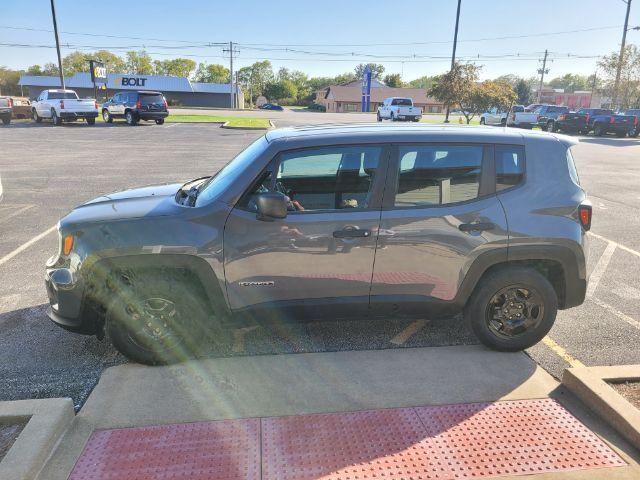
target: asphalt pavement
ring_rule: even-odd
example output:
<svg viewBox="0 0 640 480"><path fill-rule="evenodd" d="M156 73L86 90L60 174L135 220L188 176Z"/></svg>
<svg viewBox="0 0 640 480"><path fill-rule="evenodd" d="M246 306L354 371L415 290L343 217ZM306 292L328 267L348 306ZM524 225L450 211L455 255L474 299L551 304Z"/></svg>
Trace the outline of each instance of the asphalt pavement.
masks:
<svg viewBox="0 0 640 480"><path fill-rule="evenodd" d="M143 185L180 181L214 173L262 132L220 129L216 124L145 124L134 128L119 124L89 127L82 123L55 127L24 122L0 129L0 178L3 195L0 205L0 353L0 400L70 396L79 408L105 368L127 361L104 340L69 333L50 323L45 314L47 299L43 284L44 262L58 248L54 224L73 207L102 194ZM591 268L596 272L597 284L583 306L560 313L548 341L531 348L527 353L557 379L565 367L572 364L601 365L640 362L640 220L637 215L640 204L640 139L586 138L576 149L576 161L582 182L594 204ZM211 352L211 356L374 349L471 344L478 343L459 317L447 319L414 321L398 319L343 322L325 321L236 330L233 342L222 351ZM371 121L366 115L290 112L271 113L277 126L313 123Z"/></svg>

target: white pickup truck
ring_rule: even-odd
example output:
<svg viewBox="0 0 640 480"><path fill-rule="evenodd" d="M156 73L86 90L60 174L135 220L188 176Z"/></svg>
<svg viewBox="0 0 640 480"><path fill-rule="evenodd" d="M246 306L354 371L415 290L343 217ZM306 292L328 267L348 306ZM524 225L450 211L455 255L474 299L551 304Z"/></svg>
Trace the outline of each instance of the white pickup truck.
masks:
<svg viewBox="0 0 640 480"><path fill-rule="evenodd" d="M422 109L414 106L411 98L391 97L384 100L384 102L377 108L377 121L380 122L384 119L388 119L392 121L411 121L418 122L422 116Z"/></svg>
<svg viewBox="0 0 640 480"><path fill-rule="evenodd" d="M80 99L75 91L69 90L55 89L57 90L43 90L32 104L32 116L33 120L39 123L44 119L50 119L54 125L59 125L64 121L74 121L78 119L85 119L88 125L94 125L98 114L98 107L97 102L93 99Z"/></svg>
<svg viewBox="0 0 640 480"><path fill-rule="evenodd" d="M524 106L520 105L515 105L511 107L511 108L506 121L506 125L510 127L514 127L530 129L537 125L538 119L538 114L527 110Z"/></svg>

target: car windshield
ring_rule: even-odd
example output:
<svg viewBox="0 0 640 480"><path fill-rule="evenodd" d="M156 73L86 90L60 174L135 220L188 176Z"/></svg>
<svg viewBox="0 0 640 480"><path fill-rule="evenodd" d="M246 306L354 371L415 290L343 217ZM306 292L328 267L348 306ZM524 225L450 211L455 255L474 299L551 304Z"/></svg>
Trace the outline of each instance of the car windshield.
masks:
<svg viewBox="0 0 640 480"><path fill-rule="evenodd" d="M195 205L197 207L205 205L216 199L227 187L235 182L244 172L254 159L266 149L268 142L265 136L262 136L239 154L208 181L202 185L197 197Z"/></svg>
<svg viewBox="0 0 640 480"><path fill-rule="evenodd" d="M141 94L139 98L140 98L141 102L142 105L161 104L165 103L164 102L164 98L162 95L158 94Z"/></svg>
<svg viewBox="0 0 640 480"><path fill-rule="evenodd" d="M77 93L73 92L49 92L47 97L49 100L62 99L78 99Z"/></svg>

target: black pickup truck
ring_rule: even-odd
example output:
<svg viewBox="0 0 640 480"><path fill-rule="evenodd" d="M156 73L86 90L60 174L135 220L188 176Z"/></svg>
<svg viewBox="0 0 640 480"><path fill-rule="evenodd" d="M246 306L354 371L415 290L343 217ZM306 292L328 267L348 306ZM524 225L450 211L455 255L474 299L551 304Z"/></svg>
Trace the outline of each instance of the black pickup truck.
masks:
<svg viewBox="0 0 640 480"><path fill-rule="evenodd" d="M538 118L537 125L544 131L550 131L552 132L556 131L556 120L561 115L569 112L569 108L565 106L549 105L541 105L534 110L533 112L538 114Z"/></svg>
<svg viewBox="0 0 640 480"><path fill-rule="evenodd" d="M556 121L555 126L556 130L571 133L580 133L585 135L592 131L597 136L605 135L608 133L614 133L619 137L623 137L633 132L635 117L622 114L616 114L611 109L583 108L575 112L567 112L559 116Z"/></svg>
<svg viewBox="0 0 640 480"><path fill-rule="evenodd" d="M624 115L634 117L634 124L633 129L629 133L629 137L637 137L640 133L640 109L630 109L620 112L620 113Z"/></svg>

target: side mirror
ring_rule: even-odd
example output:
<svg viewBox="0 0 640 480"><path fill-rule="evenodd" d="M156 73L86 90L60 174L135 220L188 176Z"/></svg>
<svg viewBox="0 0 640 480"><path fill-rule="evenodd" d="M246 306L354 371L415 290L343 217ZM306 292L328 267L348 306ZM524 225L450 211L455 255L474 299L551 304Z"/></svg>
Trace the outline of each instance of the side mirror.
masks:
<svg viewBox="0 0 640 480"><path fill-rule="evenodd" d="M260 193L256 199L256 203L258 210L257 219L264 221L272 221L275 219L284 219L287 215L287 197L283 194L279 192Z"/></svg>

